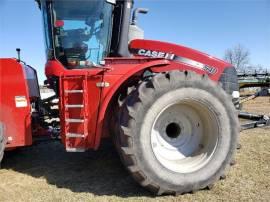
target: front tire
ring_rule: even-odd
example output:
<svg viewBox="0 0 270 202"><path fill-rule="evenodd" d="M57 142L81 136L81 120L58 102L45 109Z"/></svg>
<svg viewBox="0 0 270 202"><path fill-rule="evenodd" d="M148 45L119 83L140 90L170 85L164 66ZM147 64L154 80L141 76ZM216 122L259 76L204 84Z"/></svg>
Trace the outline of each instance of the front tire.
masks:
<svg viewBox="0 0 270 202"><path fill-rule="evenodd" d="M156 194L180 194L194 191L208 187L225 174L226 170L229 166L234 154L238 140L239 126L236 112L230 99L220 86L211 81L208 77L198 75L192 72L188 72L172 71L172 72L161 74L157 74L150 79L141 83L126 99L120 111L120 133L117 143L120 150L121 159L123 160L125 165L137 182Z"/></svg>

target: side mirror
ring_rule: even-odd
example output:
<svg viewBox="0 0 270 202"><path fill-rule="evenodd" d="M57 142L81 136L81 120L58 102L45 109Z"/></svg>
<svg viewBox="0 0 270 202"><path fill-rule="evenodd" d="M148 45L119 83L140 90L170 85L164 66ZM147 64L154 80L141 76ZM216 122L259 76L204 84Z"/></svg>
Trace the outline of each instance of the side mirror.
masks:
<svg viewBox="0 0 270 202"><path fill-rule="evenodd" d="M141 14L146 14L150 11L148 9L144 8L136 8L133 13L132 19L132 23L130 24L135 25L137 24L138 16L139 12Z"/></svg>

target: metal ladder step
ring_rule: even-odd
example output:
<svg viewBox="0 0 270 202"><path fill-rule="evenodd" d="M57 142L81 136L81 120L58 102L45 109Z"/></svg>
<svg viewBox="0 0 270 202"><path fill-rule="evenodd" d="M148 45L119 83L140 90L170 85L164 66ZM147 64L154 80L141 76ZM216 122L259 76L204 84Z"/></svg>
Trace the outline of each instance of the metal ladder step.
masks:
<svg viewBox="0 0 270 202"><path fill-rule="evenodd" d="M83 138L86 136L84 134L74 133L68 133L67 132L66 137L71 138Z"/></svg>
<svg viewBox="0 0 270 202"><path fill-rule="evenodd" d="M66 119L65 121L69 123L82 123L86 120L82 119Z"/></svg>
<svg viewBox="0 0 270 202"><path fill-rule="evenodd" d="M66 151L69 152L84 152L87 150L84 148L78 148L66 147Z"/></svg>
<svg viewBox="0 0 270 202"><path fill-rule="evenodd" d="M66 108L83 108L85 106L83 105L65 105Z"/></svg>
<svg viewBox="0 0 270 202"><path fill-rule="evenodd" d="M83 93L83 90L65 90L65 93Z"/></svg>

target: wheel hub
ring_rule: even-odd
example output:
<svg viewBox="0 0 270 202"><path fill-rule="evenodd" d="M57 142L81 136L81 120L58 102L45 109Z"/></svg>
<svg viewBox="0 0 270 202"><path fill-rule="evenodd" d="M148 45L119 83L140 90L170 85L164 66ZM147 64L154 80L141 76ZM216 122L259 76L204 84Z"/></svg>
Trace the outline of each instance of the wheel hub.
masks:
<svg viewBox="0 0 270 202"><path fill-rule="evenodd" d="M166 133L168 137L173 139L179 137L181 134L181 128L179 124L174 122L173 122L169 124L168 124L166 128Z"/></svg>
<svg viewBox="0 0 270 202"><path fill-rule="evenodd" d="M194 172L204 166L210 159L215 149L217 142L217 124L212 112L201 104L194 101L178 103L169 106L161 112L156 119L152 127L151 138L152 149L156 158L163 166L172 171L182 173Z"/></svg>

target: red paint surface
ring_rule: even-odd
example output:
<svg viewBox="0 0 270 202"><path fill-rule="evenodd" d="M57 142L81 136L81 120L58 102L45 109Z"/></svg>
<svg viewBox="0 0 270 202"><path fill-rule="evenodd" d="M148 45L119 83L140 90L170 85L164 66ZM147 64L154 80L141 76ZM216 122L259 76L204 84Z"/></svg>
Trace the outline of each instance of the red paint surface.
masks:
<svg viewBox="0 0 270 202"><path fill-rule="evenodd" d="M224 61L209 55L193 49L180 45L173 44L164 42L148 40L135 40L131 42L130 47L132 49L143 49L159 51L170 53L199 62L216 68L218 70L216 74L212 75L209 75L212 80L217 81L220 77L225 68L229 67L232 65ZM203 73L200 71L195 69L191 66L190 66L183 64L188 70L193 70L199 73L199 72ZM180 65L181 67L181 63L179 63Z"/></svg>
<svg viewBox="0 0 270 202"><path fill-rule="evenodd" d="M31 119L30 99L28 90L27 81L25 77L24 68L22 64L18 62L14 59L0 59L0 121L5 125L5 131L4 135L7 137L12 138L12 141L8 141L7 148L14 148L14 147L30 145L32 144ZM27 100L27 106L25 107L17 108L15 102L15 96L25 96Z"/></svg>

